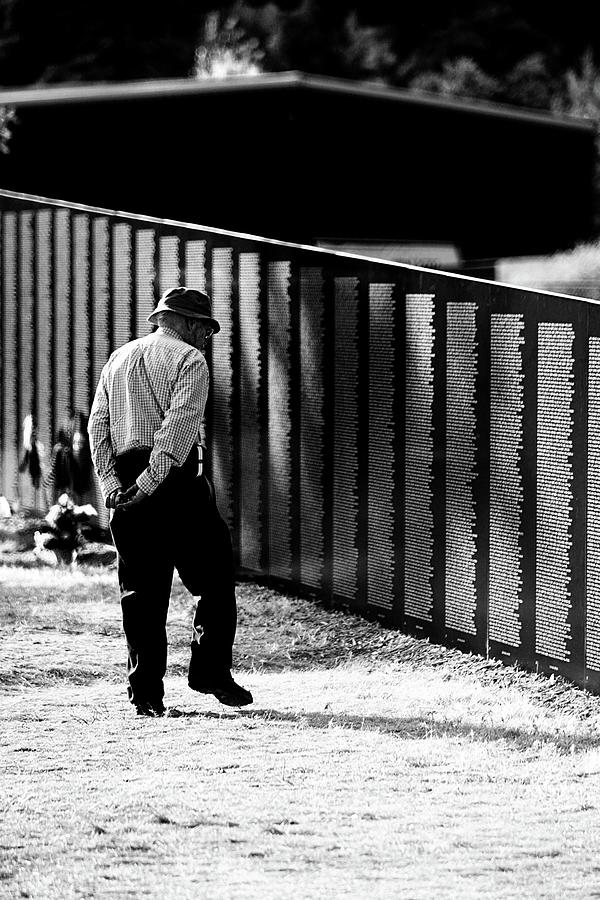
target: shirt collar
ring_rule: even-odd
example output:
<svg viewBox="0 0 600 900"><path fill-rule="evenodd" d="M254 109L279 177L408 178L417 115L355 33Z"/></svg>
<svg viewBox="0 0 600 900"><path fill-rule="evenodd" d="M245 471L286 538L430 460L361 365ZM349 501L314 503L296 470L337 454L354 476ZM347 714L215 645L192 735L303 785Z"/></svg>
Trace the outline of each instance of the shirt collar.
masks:
<svg viewBox="0 0 600 900"><path fill-rule="evenodd" d="M159 326L158 331L162 334L172 337L185 342L181 335L173 329L165 326Z"/></svg>

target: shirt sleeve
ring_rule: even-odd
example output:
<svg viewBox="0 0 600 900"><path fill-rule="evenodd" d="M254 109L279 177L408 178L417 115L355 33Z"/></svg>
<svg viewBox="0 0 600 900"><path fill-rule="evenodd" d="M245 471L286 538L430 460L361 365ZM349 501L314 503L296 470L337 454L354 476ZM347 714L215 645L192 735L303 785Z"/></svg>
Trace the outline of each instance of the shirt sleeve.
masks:
<svg viewBox="0 0 600 900"><path fill-rule="evenodd" d="M103 372L97 387L88 422L88 433L92 458L98 477L104 500L111 491L122 488L122 486L115 470L115 457L111 439L110 430L109 402Z"/></svg>
<svg viewBox="0 0 600 900"><path fill-rule="evenodd" d="M137 479L136 484L145 494L152 494L164 480L173 465L180 466L185 462L193 446L197 442L208 394L208 367L203 357L199 353L184 364L175 384L170 403L160 427L156 432L148 466Z"/></svg>

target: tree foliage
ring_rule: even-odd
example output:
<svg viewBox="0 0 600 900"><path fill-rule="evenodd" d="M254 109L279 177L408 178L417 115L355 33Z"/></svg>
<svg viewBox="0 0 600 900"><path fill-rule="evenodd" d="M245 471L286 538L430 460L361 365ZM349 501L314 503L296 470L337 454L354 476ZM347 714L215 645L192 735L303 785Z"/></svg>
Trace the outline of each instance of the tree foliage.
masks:
<svg viewBox="0 0 600 900"><path fill-rule="evenodd" d="M195 51L194 76L199 79L228 77L232 75L254 75L262 72L262 61L264 54L256 37L249 37L236 17L228 13L223 14L218 11L212 11L205 17L202 41Z"/></svg>
<svg viewBox="0 0 600 900"><path fill-rule="evenodd" d="M564 79L550 73L547 59L543 55L538 53L524 59L519 62L501 78L486 71L472 58L466 57L444 61L440 71L425 71L412 78L408 85L411 89L467 98L474 98L538 109L553 110L557 105L558 99L564 91Z"/></svg>
<svg viewBox="0 0 600 900"><path fill-rule="evenodd" d="M469 59L490 78L502 83L508 79L506 99L510 100L511 93L530 97L531 102L543 105L548 101L541 91L541 81L559 77L571 66L575 65L588 48L596 60L600 52L600 35L595 28L594 11L586 0L572 0L568 18L549 5L543 6L519 0L423 0L418 4L402 0L392 5L378 0L354 0L351 4L327 0L303 0L296 2L261 3L256 0L236 0L228 9L248 33L257 37L265 52L263 63L265 70L299 69L320 74L375 78L397 86L406 86L425 73L442 74L446 65Z"/></svg>
<svg viewBox="0 0 600 900"><path fill-rule="evenodd" d="M462 60L471 60L486 76L503 84L509 78L516 79L518 100L527 81L529 102L537 105L547 103L534 67L541 65L552 80L576 65L588 47L595 62L600 49L600 33L595 29L594 6L587 0L571 0L568 15L551 4L535 4L530 0L412 0L398 0L393 4L379 0L235 0L229 4L212 0L170 0L166 5L137 0L0 0L0 84L13 85L67 81L92 81L183 76L215 66L219 56L237 70L247 62L266 71L297 69L325 75L372 79L404 87L427 72L448 78L448 66L453 67L462 90L473 81ZM220 34L211 36L206 29L207 16L218 14Z"/></svg>
<svg viewBox="0 0 600 900"><path fill-rule="evenodd" d="M298 2L261 3L254 0L236 0L220 14L217 35L200 45L199 53L204 60L218 44L232 58L237 35L237 71L278 71L296 69L312 73L367 80L411 89L552 110L565 89L566 71L575 66L587 51L593 66L596 50L590 43L595 33L582 30L587 18L583 14L577 28L551 16L553 12L514 2L474 2L464 0L442 4L427 0L418 5L399 2L394 8L386 4L356 0L351 7L334 0L302 0Z"/></svg>
<svg viewBox="0 0 600 900"><path fill-rule="evenodd" d="M5 154L10 153L10 140L12 136L13 128L17 121L16 111L13 107L4 105L0 107L0 153Z"/></svg>
<svg viewBox="0 0 600 900"><path fill-rule="evenodd" d="M42 84L65 81L107 81L163 77L209 77L296 69L317 74L362 79L415 90L515 104L598 119L598 60L600 56L600 32L595 30L594 5L585 0L570 0L568 17L552 6L512 0L400 0L393 5L381 0L276 0L238 0L219 4L218 0L169 0L169 4L149 4L143 0L105 0L101 3L76 0L0 0L0 85ZM4 117L4 137L8 136L11 119Z"/></svg>

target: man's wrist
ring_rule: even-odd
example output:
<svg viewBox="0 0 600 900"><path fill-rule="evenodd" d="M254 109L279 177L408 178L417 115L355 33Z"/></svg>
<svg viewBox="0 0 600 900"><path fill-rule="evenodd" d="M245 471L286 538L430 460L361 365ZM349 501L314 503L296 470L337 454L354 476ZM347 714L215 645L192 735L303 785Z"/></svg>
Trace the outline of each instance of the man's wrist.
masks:
<svg viewBox="0 0 600 900"><path fill-rule="evenodd" d="M110 494L122 489L122 486L120 481L116 475L109 475L100 479L100 484L104 500L106 501Z"/></svg>
<svg viewBox="0 0 600 900"><path fill-rule="evenodd" d="M155 491L158 486L151 474L150 470L147 467L136 480L137 487L146 495L150 495Z"/></svg>

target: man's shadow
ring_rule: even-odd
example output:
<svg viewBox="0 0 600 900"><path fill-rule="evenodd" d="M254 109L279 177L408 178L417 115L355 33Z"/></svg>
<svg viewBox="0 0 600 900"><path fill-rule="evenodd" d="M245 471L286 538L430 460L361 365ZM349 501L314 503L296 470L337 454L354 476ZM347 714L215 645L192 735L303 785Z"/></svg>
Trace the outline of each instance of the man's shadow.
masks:
<svg viewBox="0 0 600 900"><path fill-rule="evenodd" d="M439 720L426 716L391 717L387 716L366 716L323 712L297 713L280 711L273 709L244 709L225 709L221 712L179 709L171 711L169 717L178 717L223 720L256 719L265 723L274 722L288 722L308 728L326 730L333 727L338 727L361 731L375 731L384 735L392 735L399 739L410 740L441 737L462 737L481 742L506 741L518 749L528 749L541 743L553 745L559 752L570 753L600 747L600 735L587 737L567 732L531 732L515 727L500 725L458 723L450 720Z"/></svg>

